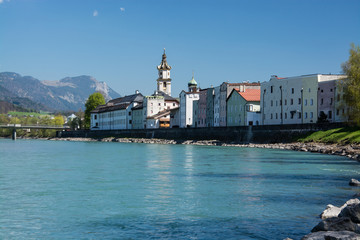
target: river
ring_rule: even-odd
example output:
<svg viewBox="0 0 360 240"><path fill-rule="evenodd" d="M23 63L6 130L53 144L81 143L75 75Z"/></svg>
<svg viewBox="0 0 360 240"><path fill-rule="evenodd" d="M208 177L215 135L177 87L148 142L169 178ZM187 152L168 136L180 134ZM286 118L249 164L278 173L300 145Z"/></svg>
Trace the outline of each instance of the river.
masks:
<svg viewBox="0 0 360 240"><path fill-rule="evenodd" d="M283 239L287 237L298 239L309 232L320 220L318 216L328 204L341 205L358 190L348 186L349 179L359 177L360 164L344 157L280 150L207 146L93 142L79 142L32 140L16 140L0 139L0 239Z"/></svg>

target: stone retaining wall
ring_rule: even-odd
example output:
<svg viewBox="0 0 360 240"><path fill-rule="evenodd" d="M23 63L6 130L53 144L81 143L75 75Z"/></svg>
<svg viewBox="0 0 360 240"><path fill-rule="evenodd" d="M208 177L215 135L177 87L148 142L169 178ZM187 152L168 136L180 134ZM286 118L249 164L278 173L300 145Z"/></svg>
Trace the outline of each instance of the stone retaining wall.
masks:
<svg viewBox="0 0 360 240"><path fill-rule="evenodd" d="M234 127L222 127L200 128L182 128L160 129L144 129L122 130L94 130L64 131L57 132L57 137L64 138L102 138L106 137L129 138L154 138L161 139L184 140L217 140L225 142L248 143L268 143L291 142L297 137L306 133L315 131L332 129L338 127L344 127L344 124L335 123L327 124L307 124L285 125L250 126Z"/></svg>

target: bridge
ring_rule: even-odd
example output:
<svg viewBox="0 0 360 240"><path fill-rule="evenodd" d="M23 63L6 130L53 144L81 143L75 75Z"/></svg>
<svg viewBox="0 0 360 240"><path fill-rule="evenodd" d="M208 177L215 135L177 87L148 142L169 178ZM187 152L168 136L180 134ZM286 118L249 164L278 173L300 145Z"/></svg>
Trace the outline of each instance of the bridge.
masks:
<svg viewBox="0 0 360 240"><path fill-rule="evenodd" d="M59 130L63 130L70 129L70 127L68 126L61 126L43 125L30 125L12 124L8 124L4 125L0 125L0 128L6 128L13 129L12 135L12 139L15 140L16 140L16 129L42 129Z"/></svg>

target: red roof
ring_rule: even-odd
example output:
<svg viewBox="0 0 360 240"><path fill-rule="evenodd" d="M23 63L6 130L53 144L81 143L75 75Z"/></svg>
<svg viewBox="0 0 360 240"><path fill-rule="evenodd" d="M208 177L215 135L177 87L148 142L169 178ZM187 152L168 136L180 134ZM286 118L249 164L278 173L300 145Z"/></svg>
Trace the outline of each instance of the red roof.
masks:
<svg viewBox="0 0 360 240"><path fill-rule="evenodd" d="M260 101L260 93L261 95L260 89L246 89L245 92L241 92L236 89L237 92L247 101Z"/></svg>

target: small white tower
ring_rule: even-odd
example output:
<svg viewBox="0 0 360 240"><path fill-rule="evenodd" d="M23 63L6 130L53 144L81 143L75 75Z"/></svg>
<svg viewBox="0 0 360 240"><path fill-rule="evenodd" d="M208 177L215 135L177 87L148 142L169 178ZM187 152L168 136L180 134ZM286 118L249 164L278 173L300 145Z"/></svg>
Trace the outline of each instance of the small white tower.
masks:
<svg viewBox="0 0 360 240"><path fill-rule="evenodd" d="M158 66L157 67L159 76L157 80L157 90L160 91L161 91L171 96L171 81L170 74L171 66L169 66L166 59L165 49L164 47L164 52L162 56L162 61L160 65Z"/></svg>

